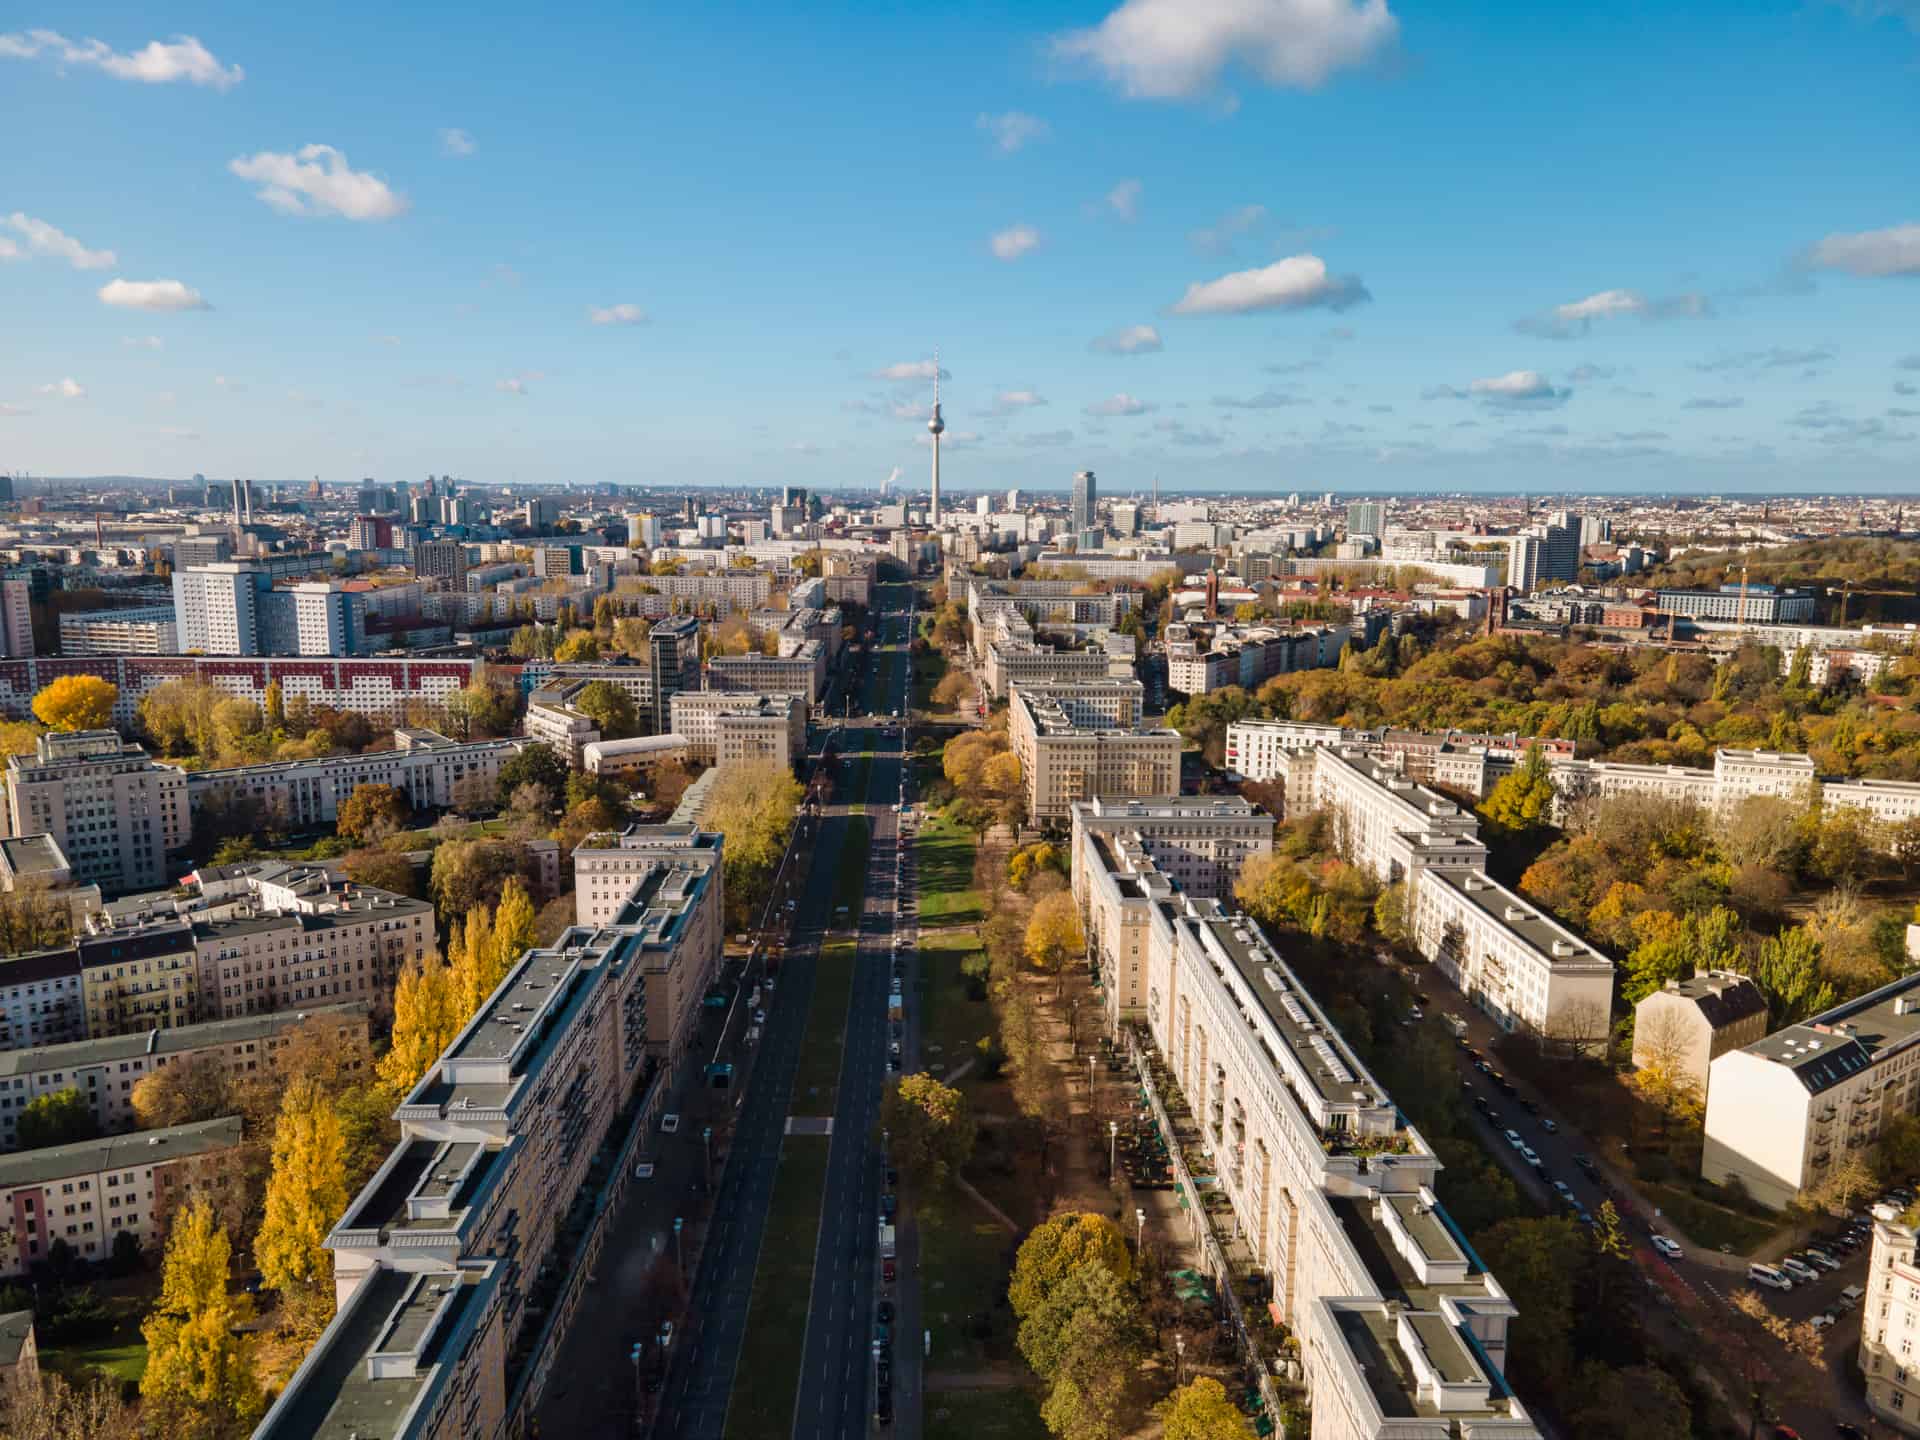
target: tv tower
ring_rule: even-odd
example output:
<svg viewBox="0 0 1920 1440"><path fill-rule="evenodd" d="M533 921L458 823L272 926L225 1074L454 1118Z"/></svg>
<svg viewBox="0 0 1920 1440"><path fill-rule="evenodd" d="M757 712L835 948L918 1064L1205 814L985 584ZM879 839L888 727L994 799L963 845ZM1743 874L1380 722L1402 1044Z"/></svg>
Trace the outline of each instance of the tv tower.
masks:
<svg viewBox="0 0 1920 1440"><path fill-rule="evenodd" d="M940 438L945 428L939 396L940 369L938 353L936 348L934 371L935 395L931 415L926 425L932 437L932 488L930 514L930 529L937 531L940 525Z"/></svg>

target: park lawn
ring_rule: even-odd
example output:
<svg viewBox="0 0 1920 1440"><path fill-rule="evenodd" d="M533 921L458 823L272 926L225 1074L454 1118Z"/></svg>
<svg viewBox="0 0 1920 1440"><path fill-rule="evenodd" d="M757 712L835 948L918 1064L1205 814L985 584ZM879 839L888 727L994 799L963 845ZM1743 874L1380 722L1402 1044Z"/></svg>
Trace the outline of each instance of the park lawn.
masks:
<svg viewBox="0 0 1920 1440"><path fill-rule="evenodd" d="M738 1363L724 1431L727 1440L756 1440L791 1432L808 1314L831 1139L827 1136L788 1136L783 1139L780 1160L763 1235Z"/></svg>
<svg viewBox="0 0 1920 1440"><path fill-rule="evenodd" d="M793 1113L812 1116L830 1116L834 1112L856 957L856 943L849 937L826 942L817 963L801 1053L796 1066L790 1108Z"/></svg>
<svg viewBox="0 0 1920 1440"><path fill-rule="evenodd" d="M835 910L834 928L858 928L870 855L872 823L865 815L849 816L836 871L834 904ZM838 914L840 907L845 907L847 913L843 919Z"/></svg>
<svg viewBox="0 0 1920 1440"><path fill-rule="evenodd" d="M977 933L969 928L921 932L919 948L921 963L917 985L921 1008L922 1047L930 1062L938 1061L944 1068L933 1073L944 1074L977 1054L976 1042L994 1032L994 1015L985 999L971 1000L961 966L966 957L983 953L984 947Z"/></svg>
<svg viewBox="0 0 1920 1440"><path fill-rule="evenodd" d="M978 840L973 832L940 815L933 815L922 828L917 843L919 909L922 922L929 925L953 923L977 924L985 916L981 892L971 886Z"/></svg>
<svg viewBox="0 0 1920 1440"><path fill-rule="evenodd" d="M941 1390L925 1396L924 1440L1050 1440L1050 1433L1040 1417L1040 1398L1037 1391L1024 1387L997 1389Z"/></svg>
<svg viewBox="0 0 1920 1440"><path fill-rule="evenodd" d="M932 692L950 669L944 653L936 649L914 659L910 685L910 704L915 711L933 712ZM951 713L951 707L940 707L944 713Z"/></svg>
<svg viewBox="0 0 1920 1440"><path fill-rule="evenodd" d="M1003 1305L1015 1238L967 1197L950 1188L916 1207L923 1317L932 1338L926 1368L930 1371L978 1370L1012 1356L1012 1311ZM976 1338L968 1316L991 1315L994 1336L986 1341Z"/></svg>

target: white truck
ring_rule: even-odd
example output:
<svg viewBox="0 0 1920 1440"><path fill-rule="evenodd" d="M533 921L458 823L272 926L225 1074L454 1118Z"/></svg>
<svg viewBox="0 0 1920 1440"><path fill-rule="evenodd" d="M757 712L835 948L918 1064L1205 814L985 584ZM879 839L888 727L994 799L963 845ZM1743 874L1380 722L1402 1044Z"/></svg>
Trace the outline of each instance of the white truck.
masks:
<svg viewBox="0 0 1920 1440"><path fill-rule="evenodd" d="M889 1260L894 1259L896 1254L895 1243L895 1228L892 1224L883 1221L879 1225L879 1245L880 1255L883 1260Z"/></svg>

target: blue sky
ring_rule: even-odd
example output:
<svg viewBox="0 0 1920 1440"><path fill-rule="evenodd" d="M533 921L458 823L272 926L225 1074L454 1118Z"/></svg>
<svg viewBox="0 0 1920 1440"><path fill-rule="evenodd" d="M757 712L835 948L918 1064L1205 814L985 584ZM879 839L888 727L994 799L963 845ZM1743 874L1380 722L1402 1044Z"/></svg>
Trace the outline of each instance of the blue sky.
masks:
<svg viewBox="0 0 1920 1440"><path fill-rule="evenodd" d="M1920 490L1920 2L1567 5L1308 0L1108 0L1087 4L566 7L336 5L318 20L263 6L61 5L1 22L0 108L14 137L0 188L0 470L404 479L447 471L475 481L873 485L894 470L923 477L925 378L938 345L948 425L943 477L956 487L1056 487L1091 465L1108 493L1189 486L1352 491L1418 489Z"/></svg>

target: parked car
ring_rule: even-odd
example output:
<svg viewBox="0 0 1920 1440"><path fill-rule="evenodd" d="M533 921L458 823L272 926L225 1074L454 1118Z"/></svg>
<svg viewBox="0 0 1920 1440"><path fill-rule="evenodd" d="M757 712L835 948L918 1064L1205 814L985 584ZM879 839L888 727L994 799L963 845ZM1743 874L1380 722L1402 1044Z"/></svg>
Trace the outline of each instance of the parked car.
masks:
<svg viewBox="0 0 1920 1440"><path fill-rule="evenodd" d="M666 1134L672 1134L677 1132L680 1122L680 1117L678 1113L667 1113L662 1117L660 1130Z"/></svg>
<svg viewBox="0 0 1920 1440"><path fill-rule="evenodd" d="M1803 1258L1818 1269L1829 1271L1837 1271L1840 1267L1839 1261L1821 1250L1814 1248L1810 1248L1803 1252Z"/></svg>
<svg viewBox="0 0 1920 1440"><path fill-rule="evenodd" d="M1797 1281L1804 1283L1819 1279L1819 1271L1812 1265L1794 1256L1785 1256L1778 1263L1778 1267Z"/></svg>
<svg viewBox="0 0 1920 1440"><path fill-rule="evenodd" d="M1559 1127L1553 1119L1549 1118L1543 1118L1540 1122L1542 1130L1549 1135L1555 1135L1559 1133Z"/></svg>
<svg viewBox="0 0 1920 1440"><path fill-rule="evenodd" d="M1553 1180L1552 1187L1561 1198L1569 1202L1573 1202L1574 1196L1570 1186L1564 1180Z"/></svg>
<svg viewBox="0 0 1920 1440"><path fill-rule="evenodd" d="M1520 1148L1520 1154L1527 1164L1536 1169L1541 1168L1542 1162L1538 1154L1529 1146L1523 1144Z"/></svg>
<svg viewBox="0 0 1920 1440"><path fill-rule="evenodd" d="M1764 1287L1781 1291L1791 1291L1794 1287L1794 1280L1787 1272L1780 1268L1762 1263L1753 1263L1748 1268L1747 1274L1750 1281Z"/></svg>
<svg viewBox="0 0 1920 1440"><path fill-rule="evenodd" d="M1504 1132L1504 1136L1512 1148L1519 1150L1523 1148L1524 1144L1523 1138L1516 1130L1509 1128Z"/></svg>
<svg viewBox="0 0 1920 1440"><path fill-rule="evenodd" d="M1584 1171L1590 1174L1597 1173L1597 1166L1591 1156L1583 1152L1574 1154L1572 1158L1575 1164Z"/></svg>
<svg viewBox="0 0 1920 1440"><path fill-rule="evenodd" d="M894 1307L891 1301L882 1299L879 1303L877 1310L878 1319L882 1322L890 1324L894 1318Z"/></svg>
<svg viewBox="0 0 1920 1440"><path fill-rule="evenodd" d="M1650 1237L1650 1242L1659 1253L1669 1259L1678 1259L1683 1257L1684 1251L1680 1244L1671 1238L1661 1234L1655 1234Z"/></svg>

